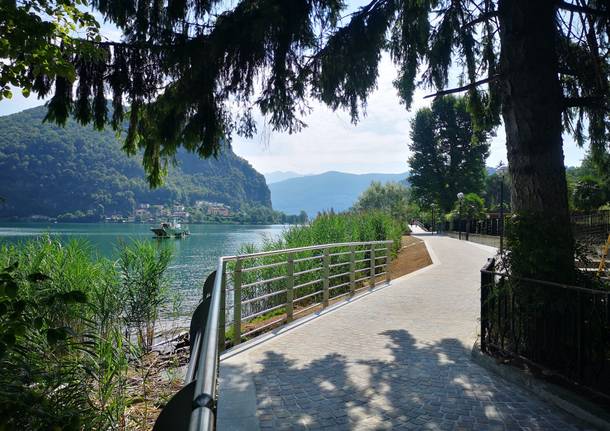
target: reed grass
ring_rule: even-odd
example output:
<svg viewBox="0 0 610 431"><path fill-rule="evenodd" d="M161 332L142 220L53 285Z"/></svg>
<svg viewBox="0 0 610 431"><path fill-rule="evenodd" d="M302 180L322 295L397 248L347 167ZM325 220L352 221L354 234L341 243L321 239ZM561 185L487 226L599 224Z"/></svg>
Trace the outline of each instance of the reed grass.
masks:
<svg viewBox="0 0 610 431"><path fill-rule="evenodd" d="M162 294L162 279L171 253L149 249L141 244L124 245L121 253L130 256L122 274L114 261L96 257L90 243L80 240L63 243L48 236L15 245L0 245L0 429L48 429L81 430L126 429L126 410L129 403L128 373L140 356L141 346L130 341L134 299L147 332L153 328Z"/></svg>
<svg viewBox="0 0 610 431"><path fill-rule="evenodd" d="M386 251L377 250L376 258L382 258L389 253L391 259L400 250L401 238L408 228L404 223L381 211L369 211L367 212L327 213L320 214L309 224L289 227L277 238L265 238L262 246L258 248L251 244L242 247L239 254L249 254L261 251L269 251L336 243L380 241L391 240L392 244ZM274 307L280 307L273 311L245 320L254 323L276 316L287 311L281 305L287 303L286 284L285 278L255 286L243 287L241 292L242 316L249 316ZM294 253L294 273L314 270L294 277L294 285L312 284L294 289L295 307L302 308L322 301L322 284L319 280L322 272L314 269L322 265L322 253L319 249ZM261 280L287 276L287 265L281 263L287 259L286 254L243 260L242 286ZM349 283L349 275L341 275L349 270L350 254L342 254L331 258L330 264L335 266L329 271L332 278L331 287ZM360 277L371 276L370 263L366 259L370 258L370 246L357 246L354 250L357 262L355 267ZM235 263L231 261L228 266L229 281L227 293L232 301L234 279L232 279ZM347 293L350 287L348 285L332 290L331 298ZM256 266L280 264L271 268L247 270ZM329 253L346 252L347 248L331 248ZM264 299L247 302L260 296L277 293ZM230 316L227 316L227 324L231 324ZM227 333L233 333L230 325ZM379 267L376 272L382 272Z"/></svg>

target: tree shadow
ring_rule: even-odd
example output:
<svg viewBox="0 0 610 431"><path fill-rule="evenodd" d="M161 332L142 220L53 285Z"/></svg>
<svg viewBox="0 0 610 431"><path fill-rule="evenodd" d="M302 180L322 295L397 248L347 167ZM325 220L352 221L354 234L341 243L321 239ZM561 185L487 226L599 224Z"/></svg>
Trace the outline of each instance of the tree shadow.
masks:
<svg viewBox="0 0 610 431"><path fill-rule="evenodd" d="M384 359L356 359L335 353L324 355L310 362L298 357L290 358L285 354L267 350L260 361L250 364L256 395L256 416L262 430L323 429L377 430L410 429L450 430L455 429L532 429L536 430L557 429L581 429L577 422L519 388L489 373L470 360L470 350L456 339L443 339L437 342L424 343L416 340L407 330L387 330L379 334L387 338L387 351L378 356ZM238 373L245 371L235 367L229 372Z"/></svg>

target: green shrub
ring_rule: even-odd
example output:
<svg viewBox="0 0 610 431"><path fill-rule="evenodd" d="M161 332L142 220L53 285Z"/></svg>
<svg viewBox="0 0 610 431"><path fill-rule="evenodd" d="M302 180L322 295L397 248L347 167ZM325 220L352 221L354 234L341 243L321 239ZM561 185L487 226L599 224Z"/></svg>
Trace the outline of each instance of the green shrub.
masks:
<svg viewBox="0 0 610 431"><path fill-rule="evenodd" d="M119 285L116 273L107 261L91 261L91 249L83 242L71 242L65 245L46 237L17 246L1 246L0 252L0 335L0 429L75 429L106 429L118 424L123 413L123 393L126 364L125 354L109 322L118 320L121 310L114 308L99 309L99 298L105 297L108 302Z"/></svg>
<svg viewBox="0 0 610 431"><path fill-rule="evenodd" d="M73 241L65 244L46 236L22 244L0 247L0 430L92 430L124 428L127 402L128 369L139 366L136 353L150 349L161 303L166 299L167 283L165 272L171 258L171 251L148 242L135 242L120 249L118 265L107 259L96 257L90 245L83 241ZM138 337L138 346L131 344L132 334Z"/></svg>
<svg viewBox="0 0 610 431"><path fill-rule="evenodd" d="M134 241L121 249L118 265L121 273L122 291L124 296L125 320L129 328L136 332L139 346L145 351L149 351L152 347L160 306L169 300L169 281L165 274L172 257L172 252L170 248L146 241Z"/></svg>

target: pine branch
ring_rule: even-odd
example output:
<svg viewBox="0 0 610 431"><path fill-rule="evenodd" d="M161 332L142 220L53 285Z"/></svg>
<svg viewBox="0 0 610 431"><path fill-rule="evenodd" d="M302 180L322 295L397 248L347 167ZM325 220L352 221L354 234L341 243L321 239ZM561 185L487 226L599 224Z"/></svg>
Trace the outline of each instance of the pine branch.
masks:
<svg viewBox="0 0 610 431"><path fill-rule="evenodd" d="M498 16L498 11L488 11L490 12L482 13L480 16L473 20L466 23L462 26L462 29L467 29L481 23L485 22Z"/></svg>
<svg viewBox="0 0 610 431"><path fill-rule="evenodd" d="M450 94L462 92L475 88L480 85L495 81L501 76L497 74L484 79L470 83L466 85L459 87L451 89L445 90L440 91L436 93L424 96L424 99L429 98L442 96Z"/></svg>
<svg viewBox="0 0 610 431"><path fill-rule="evenodd" d="M604 102L604 98L600 96L585 96L581 97L564 97L564 108L585 108L602 109L606 108Z"/></svg>
<svg viewBox="0 0 610 431"><path fill-rule="evenodd" d="M559 1L557 6L561 9L566 10L573 12L582 13L586 14L599 16L607 18L610 18L610 11L602 10L593 8L586 6L582 6L569 3L565 1Z"/></svg>

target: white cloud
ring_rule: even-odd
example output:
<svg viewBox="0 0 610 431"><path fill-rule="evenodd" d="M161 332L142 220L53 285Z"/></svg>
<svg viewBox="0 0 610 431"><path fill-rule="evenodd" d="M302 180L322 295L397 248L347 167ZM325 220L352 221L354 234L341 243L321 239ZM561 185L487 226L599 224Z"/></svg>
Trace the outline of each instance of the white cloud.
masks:
<svg viewBox="0 0 610 431"><path fill-rule="evenodd" d="M334 112L324 105L317 103L312 104L313 112L304 119L309 126L299 133L292 135L265 130L253 139L235 137L233 143L235 152L250 161L256 169L262 172L289 170L305 174L337 170L355 173L376 172L398 173L408 170L407 160L411 154L408 148L410 124L415 112L422 107L430 105L431 99L422 98L431 91L420 89L416 90L410 112L401 105L392 82L396 75L394 66L388 56L384 55L381 62L377 89L369 96L366 116L355 126L351 124L348 113L343 111ZM495 166L501 161L506 162L505 133L502 125L491 142L490 155L486 163L490 166ZM577 148L572 139L565 135L566 165L579 165L585 150Z"/></svg>

